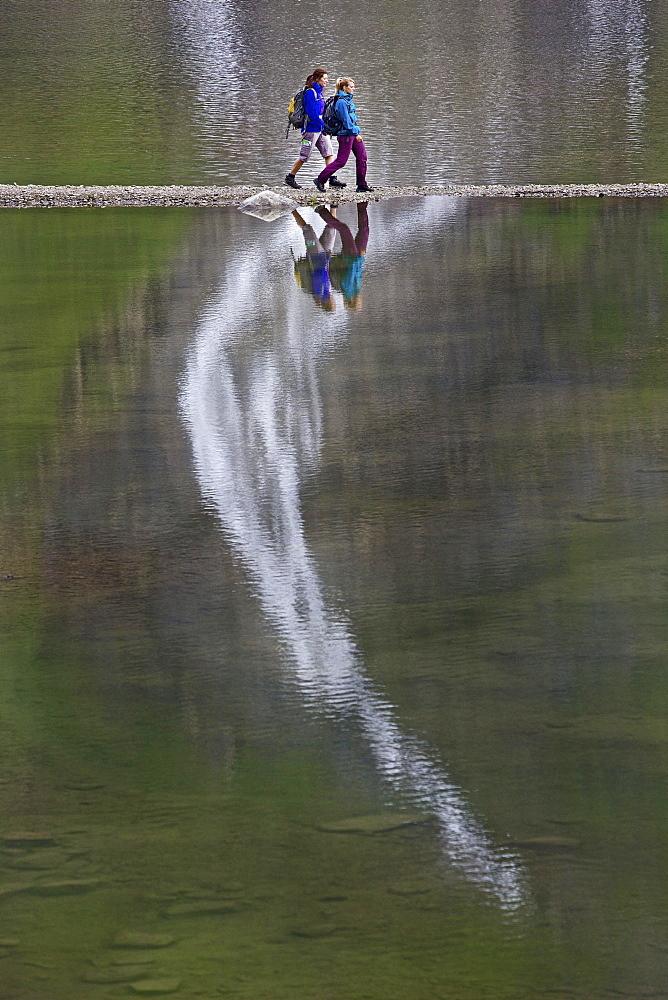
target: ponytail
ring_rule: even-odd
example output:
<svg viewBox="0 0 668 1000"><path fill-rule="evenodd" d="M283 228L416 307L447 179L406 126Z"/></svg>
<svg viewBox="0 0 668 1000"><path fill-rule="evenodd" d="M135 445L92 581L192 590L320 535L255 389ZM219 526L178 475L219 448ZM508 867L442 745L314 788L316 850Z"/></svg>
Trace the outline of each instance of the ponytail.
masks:
<svg viewBox="0 0 668 1000"><path fill-rule="evenodd" d="M315 82L322 78L326 74L326 70L322 68L316 68L307 78L305 86L308 88Z"/></svg>

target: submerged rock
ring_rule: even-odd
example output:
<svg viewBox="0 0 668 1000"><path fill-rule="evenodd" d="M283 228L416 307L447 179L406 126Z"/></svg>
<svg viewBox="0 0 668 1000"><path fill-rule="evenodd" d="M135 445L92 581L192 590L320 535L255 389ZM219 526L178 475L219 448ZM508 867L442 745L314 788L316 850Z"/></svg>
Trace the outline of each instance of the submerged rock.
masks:
<svg viewBox="0 0 668 1000"><path fill-rule="evenodd" d="M75 781L64 782L64 788L69 790L87 792L103 789L106 786L102 783L97 782Z"/></svg>
<svg viewBox="0 0 668 1000"><path fill-rule="evenodd" d="M8 867L21 870L49 870L57 868L61 866L73 856L57 847L47 848L23 854L7 862Z"/></svg>
<svg viewBox="0 0 668 1000"><path fill-rule="evenodd" d="M593 511L588 513L579 512L574 514L574 519L582 522L606 524L607 523L615 523L624 522L630 520L630 516L625 514L618 514L603 511L601 512Z"/></svg>
<svg viewBox="0 0 668 1000"><path fill-rule="evenodd" d="M31 892L35 884L34 882L22 882L20 883L10 883L0 884L0 899Z"/></svg>
<svg viewBox="0 0 668 1000"><path fill-rule="evenodd" d="M432 886L420 881L407 881L403 882L398 882L387 886L388 893L395 895L407 897L427 894L432 890Z"/></svg>
<svg viewBox="0 0 668 1000"><path fill-rule="evenodd" d="M544 836L514 840L507 841L507 845L519 849L527 849L544 852L559 851L567 851L576 849L580 844L580 840L573 838L554 836Z"/></svg>
<svg viewBox="0 0 668 1000"><path fill-rule="evenodd" d="M153 953L145 953L133 950L127 953L122 953L115 955L111 958L111 964L115 966L142 965L150 964L156 961L156 955Z"/></svg>
<svg viewBox="0 0 668 1000"><path fill-rule="evenodd" d="M223 886L218 885L214 888L208 889L188 889L180 891L177 898L186 900L201 901L212 901L219 902L222 898L233 897L237 898L244 893L244 887L242 883L230 883ZM174 897L171 898L176 901Z"/></svg>
<svg viewBox="0 0 668 1000"><path fill-rule="evenodd" d="M170 907L165 911L166 916L171 917L227 914L235 913L239 910L235 905L227 901L206 901L177 904Z"/></svg>
<svg viewBox="0 0 668 1000"><path fill-rule="evenodd" d="M4 846L26 848L56 846L56 841L51 835L44 832L30 832L17 831L5 833L0 837L0 843Z"/></svg>
<svg viewBox="0 0 668 1000"><path fill-rule="evenodd" d="M336 833L354 833L366 835L371 835L393 831L405 827L429 822L430 818L421 813L403 814L396 814L386 813L355 817L321 824L317 827L321 832Z"/></svg>
<svg viewBox="0 0 668 1000"><path fill-rule="evenodd" d="M82 977L82 981L87 983L104 984L129 983L147 975L146 969L141 965L133 965L133 966L94 968L86 971Z"/></svg>
<svg viewBox="0 0 668 1000"><path fill-rule="evenodd" d="M33 894L44 896L67 895L78 895L94 890L100 883L95 880L60 880L48 882L35 883L26 890Z"/></svg>
<svg viewBox="0 0 668 1000"><path fill-rule="evenodd" d="M244 883L240 881L229 881L217 887L220 894L224 895L227 894L235 894L243 892L245 887Z"/></svg>
<svg viewBox="0 0 668 1000"><path fill-rule="evenodd" d="M221 900L222 897L233 896L237 896L243 893L245 888L244 882L236 881L227 881L224 883L217 883L207 886L198 886L179 888L175 894L180 898L199 900Z"/></svg>
<svg viewBox="0 0 668 1000"><path fill-rule="evenodd" d="M321 938L329 936L342 929L338 925L326 922L307 924L293 927L291 933L295 936L313 939Z"/></svg>
<svg viewBox="0 0 668 1000"><path fill-rule="evenodd" d="M112 947L133 949L160 948L166 947L174 943L176 939L172 935L166 934L135 931L125 931L117 934L112 943Z"/></svg>
<svg viewBox="0 0 668 1000"><path fill-rule="evenodd" d="M141 995L160 995L174 992L180 988L181 982L178 978L172 977L157 979L147 979L140 982L134 983L130 986L131 992Z"/></svg>

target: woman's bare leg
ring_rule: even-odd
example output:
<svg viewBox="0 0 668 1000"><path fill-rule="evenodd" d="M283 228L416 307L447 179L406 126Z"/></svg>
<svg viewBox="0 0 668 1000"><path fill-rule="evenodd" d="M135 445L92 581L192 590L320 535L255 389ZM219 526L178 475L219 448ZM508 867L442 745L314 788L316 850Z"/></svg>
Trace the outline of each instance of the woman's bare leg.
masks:
<svg viewBox="0 0 668 1000"><path fill-rule="evenodd" d="M305 162L298 158L295 162L290 172L294 177L301 168ZM325 158L325 165L327 166L335 159L334 154L332 154Z"/></svg>

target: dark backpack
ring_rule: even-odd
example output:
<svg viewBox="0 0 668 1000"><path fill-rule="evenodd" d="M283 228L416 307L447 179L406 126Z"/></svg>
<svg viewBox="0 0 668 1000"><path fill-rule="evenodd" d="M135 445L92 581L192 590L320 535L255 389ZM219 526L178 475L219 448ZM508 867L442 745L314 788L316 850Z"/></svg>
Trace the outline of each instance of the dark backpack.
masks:
<svg viewBox="0 0 668 1000"><path fill-rule="evenodd" d="M304 87L295 94L288 105L288 124L286 130L286 139L289 133L290 127L297 129L302 129L306 123L307 118L304 107L304 97L305 93L308 88Z"/></svg>
<svg viewBox="0 0 668 1000"><path fill-rule="evenodd" d="M338 135L343 127L343 122L337 111L337 101L343 99L340 95L334 95L326 100L322 117L324 125L324 132L329 135Z"/></svg>

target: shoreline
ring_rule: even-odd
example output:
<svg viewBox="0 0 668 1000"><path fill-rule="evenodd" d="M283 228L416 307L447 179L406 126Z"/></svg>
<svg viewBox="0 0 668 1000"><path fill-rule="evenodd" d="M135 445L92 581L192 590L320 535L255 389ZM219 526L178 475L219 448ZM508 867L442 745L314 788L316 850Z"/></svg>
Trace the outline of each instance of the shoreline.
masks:
<svg viewBox="0 0 668 1000"><path fill-rule="evenodd" d="M237 206L248 197L269 190L283 195L303 206L311 206L385 200L393 198L434 196L507 198L512 197L548 198L611 197L631 198L668 196L668 183L637 182L629 184L462 184L399 186L379 186L370 194L357 193L354 188L329 190L322 195L310 183L301 190L294 190L283 184L269 187L254 185L223 186L153 185L34 185L0 184L0 208L59 207L198 207Z"/></svg>

